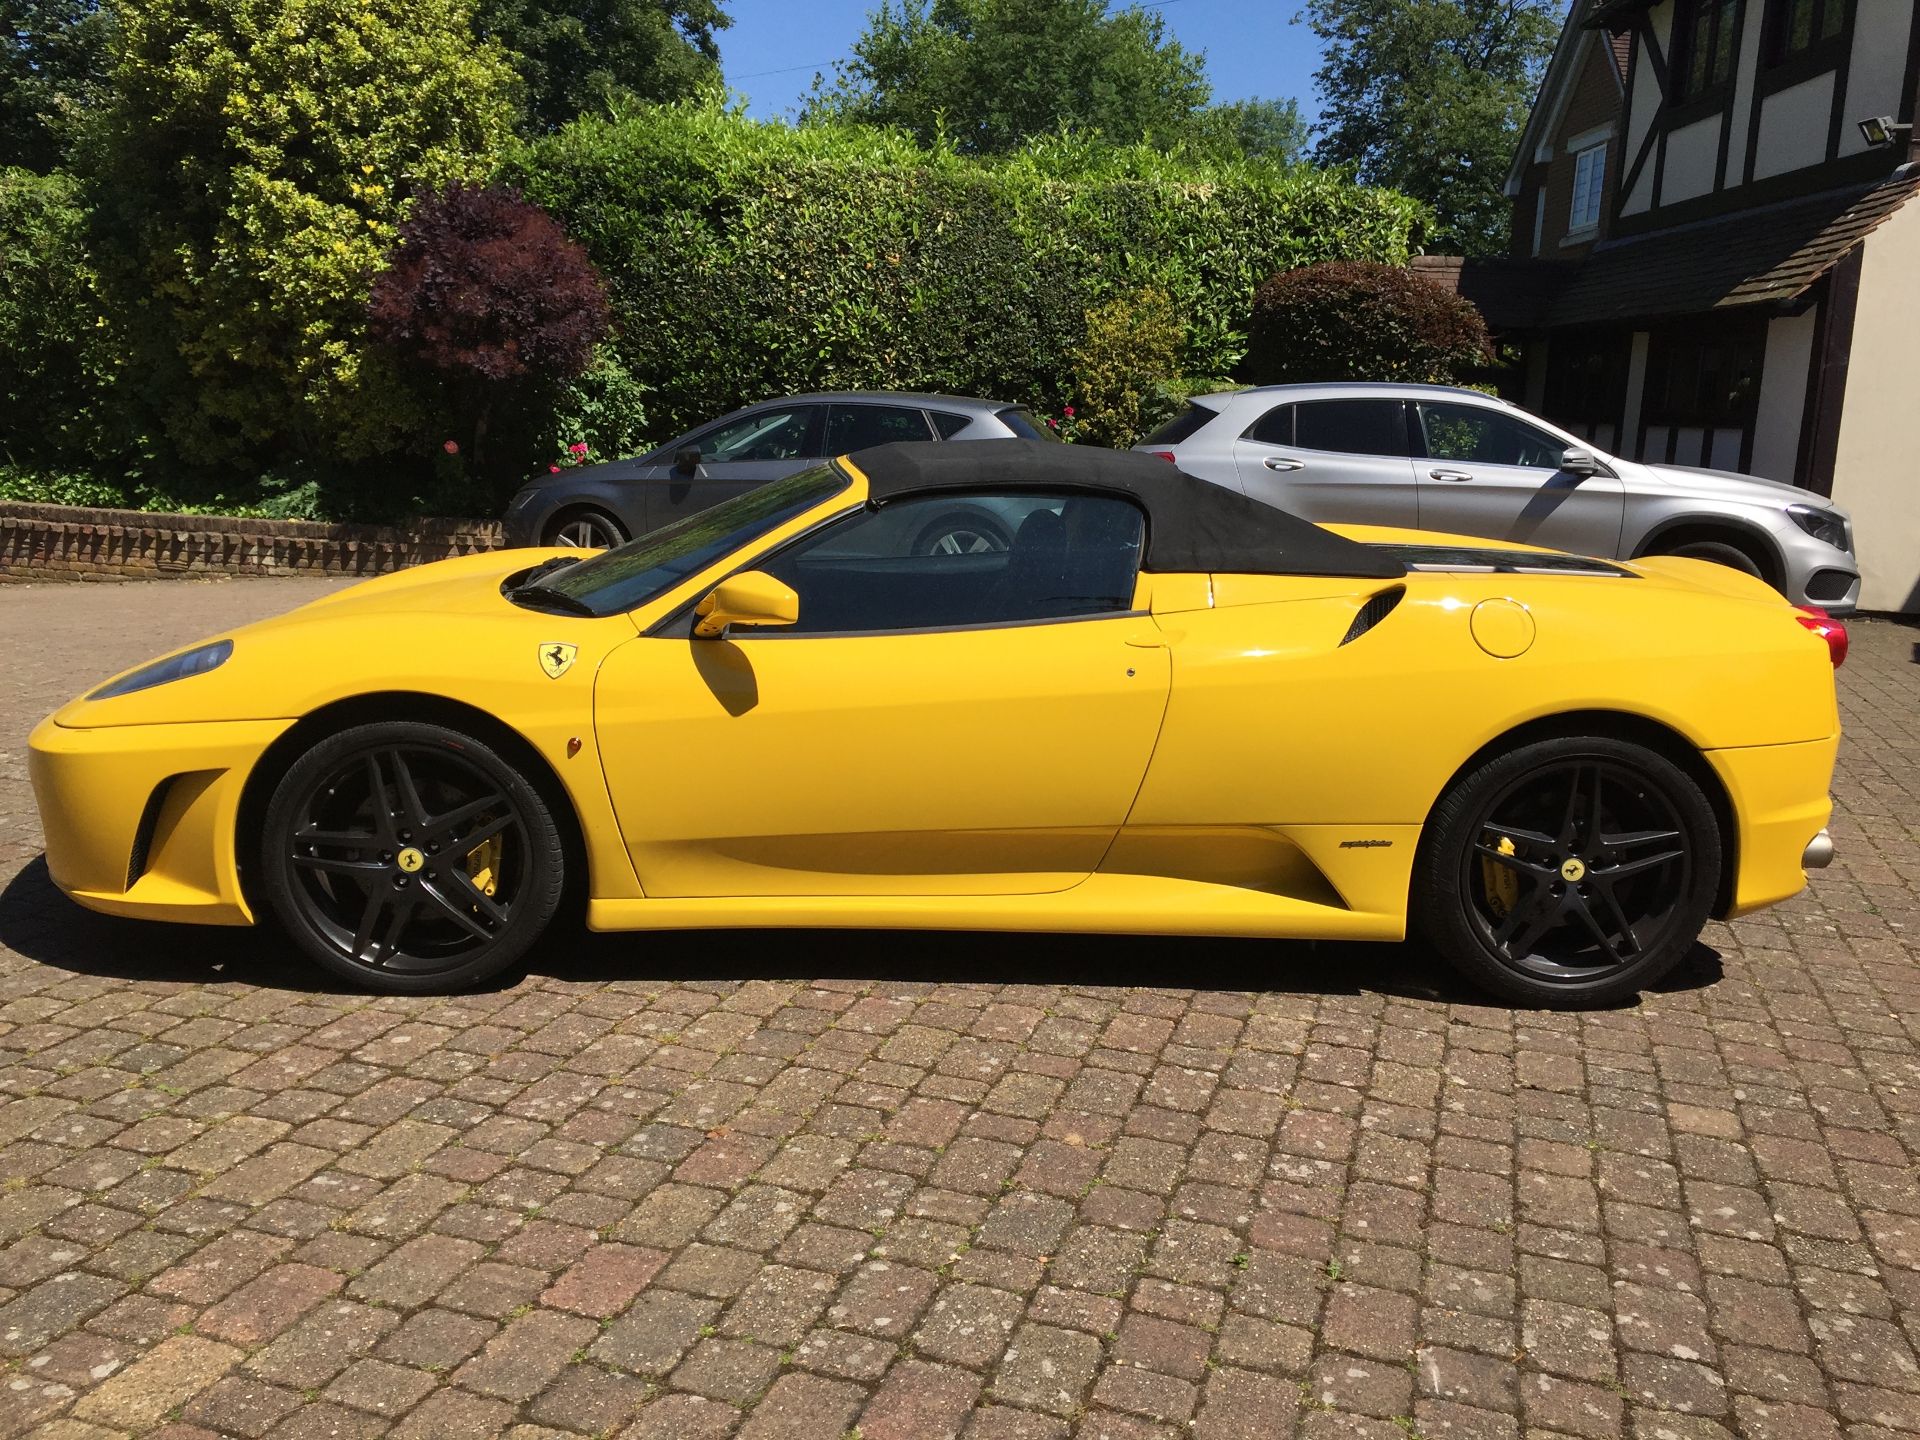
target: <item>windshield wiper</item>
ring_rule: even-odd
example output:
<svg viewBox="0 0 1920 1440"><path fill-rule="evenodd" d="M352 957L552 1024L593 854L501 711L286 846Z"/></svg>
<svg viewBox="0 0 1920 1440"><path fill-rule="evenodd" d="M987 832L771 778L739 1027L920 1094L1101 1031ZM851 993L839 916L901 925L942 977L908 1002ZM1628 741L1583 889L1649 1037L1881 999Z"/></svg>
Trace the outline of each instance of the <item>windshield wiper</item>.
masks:
<svg viewBox="0 0 1920 1440"><path fill-rule="evenodd" d="M570 594L538 584L523 584L504 592L504 597L513 603L527 607L597 618L599 612L586 602Z"/></svg>

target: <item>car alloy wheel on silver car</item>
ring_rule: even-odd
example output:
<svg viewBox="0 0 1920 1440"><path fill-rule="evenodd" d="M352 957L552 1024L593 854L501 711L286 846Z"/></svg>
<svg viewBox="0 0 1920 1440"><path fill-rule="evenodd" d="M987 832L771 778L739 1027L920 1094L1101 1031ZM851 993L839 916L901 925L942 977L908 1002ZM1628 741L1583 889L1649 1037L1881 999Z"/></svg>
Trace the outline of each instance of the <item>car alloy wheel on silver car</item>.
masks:
<svg viewBox="0 0 1920 1440"><path fill-rule="evenodd" d="M566 519L554 529L549 542L555 546L588 549L606 549L625 543L627 537L610 517L595 512L574 515Z"/></svg>

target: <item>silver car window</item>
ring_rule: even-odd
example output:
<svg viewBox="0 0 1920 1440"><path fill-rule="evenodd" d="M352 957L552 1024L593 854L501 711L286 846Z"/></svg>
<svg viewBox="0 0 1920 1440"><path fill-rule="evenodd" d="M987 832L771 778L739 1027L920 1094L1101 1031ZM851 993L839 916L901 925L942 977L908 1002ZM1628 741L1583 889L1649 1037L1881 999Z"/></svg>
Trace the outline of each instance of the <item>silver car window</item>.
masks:
<svg viewBox="0 0 1920 1440"><path fill-rule="evenodd" d="M1459 462L1557 469L1566 443L1505 412L1481 406L1424 401L1418 405L1428 457Z"/></svg>
<svg viewBox="0 0 1920 1440"><path fill-rule="evenodd" d="M1355 455L1405 456L1409 453L1404 404L1399 399L1339 399L1303 402L1295 407L1293 444L1303 448Z"/></svg>

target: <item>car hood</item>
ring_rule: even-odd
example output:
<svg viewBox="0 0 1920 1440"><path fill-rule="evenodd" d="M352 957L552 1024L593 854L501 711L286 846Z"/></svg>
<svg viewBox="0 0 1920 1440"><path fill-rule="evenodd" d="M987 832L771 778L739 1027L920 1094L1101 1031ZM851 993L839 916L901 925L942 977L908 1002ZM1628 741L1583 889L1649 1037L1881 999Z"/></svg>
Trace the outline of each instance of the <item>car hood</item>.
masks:
<svg viewBox="0 0 1920 1440"><path fill-rule="evenodd" d="M413 692L447 696L499 713L517 697L535 715L560 703L592 678L606 652L638 634L629 616L584 617L524 608L503 598L502 582L553 556L579 552L530 548L465 556L404 570L353 585L281 615L224 632L234 645L228 661L203 674L109 699L77 698L55 714L62 726L85 727L295 718L339 700L372 693ZM572 648L565 684L557 684L542 670L542 649L556 644Z"/></svg>
<svg viewBox="0 0 1920 1440"><path fill-rule="evenodd" d="M1649 473L1661 486L1691 494L1718 499L1732 499L1772 505L1804 504L1815 508L1840 509L1828 500L1796 485L1735 472L1677 465L1636 462L1638 468Z"/></svg>

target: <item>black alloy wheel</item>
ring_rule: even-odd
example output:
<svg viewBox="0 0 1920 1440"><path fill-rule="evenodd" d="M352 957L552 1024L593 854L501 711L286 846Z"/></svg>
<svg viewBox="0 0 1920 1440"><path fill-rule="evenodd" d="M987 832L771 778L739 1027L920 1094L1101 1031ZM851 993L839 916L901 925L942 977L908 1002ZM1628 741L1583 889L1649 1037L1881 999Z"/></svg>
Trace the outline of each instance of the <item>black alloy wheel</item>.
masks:
<svg viewBox="0 0 1920 1440"><path fill-rule="evenodd" d="M562 846L552 815L536 790L487 745L442 726L386 721L336 733L296 760L274 791L262 836L261 870L272 909L291 936L321 965L363 987L399 993L428 993L460 988L499 972L519 958L542 931L558 905L563 875Z"/></svg>
<svg viewBox="0 0 1920 1440"><path fill-rule="evenodd" d="M1469 977L1512 1001L1547 1006L1598 1004L1636 993L1672 969L1697 939L1710 910L1720 871L1720 838L1711 807L1696 782L1669 760L1649 749L1615 740L1594 738L1541 741L1487 763L1454 787L1435 810L1422 845L1415 903L1422 930Z"/></svg>

